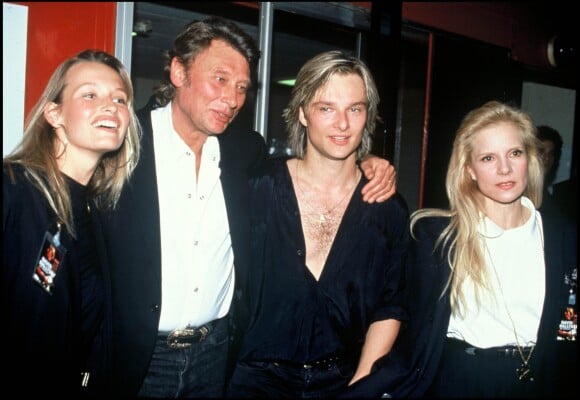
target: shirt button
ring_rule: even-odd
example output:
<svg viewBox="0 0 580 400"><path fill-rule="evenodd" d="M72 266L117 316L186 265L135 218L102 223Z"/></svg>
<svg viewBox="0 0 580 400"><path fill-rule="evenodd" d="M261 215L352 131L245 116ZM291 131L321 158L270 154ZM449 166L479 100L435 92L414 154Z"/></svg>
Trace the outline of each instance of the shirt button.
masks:
<svg viewBox="0 0 580 400"><path fill-rule="evenodd" d="M303 250L297 250L297 254L298 256L302 256L303 254Z"/></svg>
<svg viewBox="0 0 580 400"><path fill-rule="evenodd" d="M199 289L196 287L195 289L194 287L194 291L193 289L194 293L197 293Z"/></svg>
<svg viewBox="0 0 580 400"><path fill-rule="evenodd" d="M152 312L158 312L160 309L160 305L156 304L152 304L150 308Z"/></svg>
<svg viewBox="0 0 580 400"><path fill-rule="evenodd" d="M200 195L200 200L204 200L205 198L205 197L203 194L201 197Z"/></svg>
<svg viewBox="0 0 580 400"><path fill-rule="evenodd" d="M194 246L197 246L198 245L198 241L196 240L193 242Z"/></svg>

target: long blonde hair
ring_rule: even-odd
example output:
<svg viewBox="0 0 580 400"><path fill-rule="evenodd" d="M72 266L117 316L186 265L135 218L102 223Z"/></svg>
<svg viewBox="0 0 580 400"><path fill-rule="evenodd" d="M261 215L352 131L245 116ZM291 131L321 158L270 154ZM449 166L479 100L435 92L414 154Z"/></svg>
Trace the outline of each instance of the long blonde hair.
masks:
<svg viewBox="0 0 580 400"><path fill-rule="evenodd" d="M528 165L527 171L528 183L523 195L529 198L537 209L541 205L542 199L543 173L535 127L529 115L515 107L496 101L491 101L478 108L471 111L464 117L456 134L446 178L446 191L450 206L449 210L439 209L420 209L411 214L411 233L417 220L425 217L440 216L449 217L450 221L437 240L436 246L450 246L447 255L451 270L451 274L445 290L450 289L451 308L454 315L462 315L466 308L466 299L460 287L468 276L475 284L476 304L480 305L480 296L482 289L488 287L488 273L481 243L477 229L480 219L481 208L477 200L478 187L467 171L473 149L473 141L477 133L486 127L504 122L510 123L517 127L524 144Z"/></svg>
<svg viewBox="0 0 580 400"><path fill-rule="evenodd" d="M120 148L102 156L92 177L87 186L96 206L101 209L114 208L119 197L124 183L129 178L137 163L140 151L140 125L133 108L134 93L130 75L122 63L115 57L105 52L97 50L86 50L62 62L52 75L43 93L31 111L25 123L23 139L12 153L3 159L4 165L18 164L22 166L28 179L44 194L51 208L70 233L75 236L70 194L63 175L58 168L54 142L57 138L53 128L44 117L44 108L51 102L61 104L63 91L66 83L66 75L72 66L85 62L95 62L103 64L115 70L121 78L128 98L129 120L128 131Z"/></svg>

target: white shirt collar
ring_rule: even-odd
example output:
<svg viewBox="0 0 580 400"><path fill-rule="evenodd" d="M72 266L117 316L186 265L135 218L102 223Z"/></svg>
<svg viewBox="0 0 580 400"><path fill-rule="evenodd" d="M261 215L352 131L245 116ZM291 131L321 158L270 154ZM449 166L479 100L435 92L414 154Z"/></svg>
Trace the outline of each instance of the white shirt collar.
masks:
<svg viewBox="0 0 580 400"><path fill-rule="evenodd" d="M478 231L483 237L490 238L496 238L502 235L506 230L498 225L489 218L483 213L481 211L480 216L480 221L478 225ZM528 198L522 195L521 200L521 204L530 210L530 215L524 226L530 225L530 229L535 225L536 217L536 211L532 201Z"/></svg>

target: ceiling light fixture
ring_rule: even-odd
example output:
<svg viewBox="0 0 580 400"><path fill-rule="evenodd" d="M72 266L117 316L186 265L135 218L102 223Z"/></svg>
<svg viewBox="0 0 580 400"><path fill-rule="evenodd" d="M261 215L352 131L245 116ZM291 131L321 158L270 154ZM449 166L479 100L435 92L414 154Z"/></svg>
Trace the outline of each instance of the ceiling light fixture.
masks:
<svg viewBox="0 0 580 400"><path fill-rule="evenodd" d="M288 86L293 87L295 84L296 79L284 79L286 80L281 80L277 81L277 83L284 86Z"/></svg>
<svg viewBox="0 0 580 400"><path fill-rule="evenodd" d="M149 35L152 31L152 21L150 20L138 20L134 23L133 27L132 36L135 37L148 37Z"/></svg>

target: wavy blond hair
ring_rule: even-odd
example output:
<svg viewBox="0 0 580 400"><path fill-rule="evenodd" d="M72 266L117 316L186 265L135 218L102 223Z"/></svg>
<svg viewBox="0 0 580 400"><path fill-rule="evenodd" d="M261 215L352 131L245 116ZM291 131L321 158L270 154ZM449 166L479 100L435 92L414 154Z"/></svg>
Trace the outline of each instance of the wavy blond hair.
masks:
<svg viewBox="0 0 580 400"><path fill-rule="evenodd" d="M99 50L86 50L62 62L53 73L43 93L31 111L25 123L23 139L11 154L3 159L4 165L18 164L23 167L27 178L44 194L52 210L70 233L75 236L70 193L63 175L58 168L54 142L57 138L53 128L44 117L44 110L47 104L52 103L61 104L68 71L77 64L87 62L101 63L115 70L122 80L127 96L127 103L129 111L129 122L127 134L120 148L102 156L93 175L88 183L87 188L97 207L101 209L114 208L119 197L123 186L136 166L140 151L140 125L133 108L134 94L130 75L122 63L112 55Z"/></svg>
<svg viewBox="0 0 580 400"><path fill-rule="evenodd" d="M456 133L446 178L446 191L450 206L449 210L441 209L420 209L411 214L411 233L416 222L424 217L437 216L450 217L449 223L436 241L436 246L450 246L447 255L451 270L451 274L445 290L450 290L451 309L454 315L463 315L466 308L466 299L460 287L468 276L475 284L476 303L479 307L481 290L488 287L488 274L481 241L477 229L482 208L477 199L478 188L467 171L473 149L474 138L483 129L495 124L506 123L513 124L517 129L523 141L528 162L527 172L528 183L523 195L529 198L537 209L542 202L543 173L536 130L531 118L528 114L515 107L496 101L491 101L469 112L462 121Z"/></svg>

